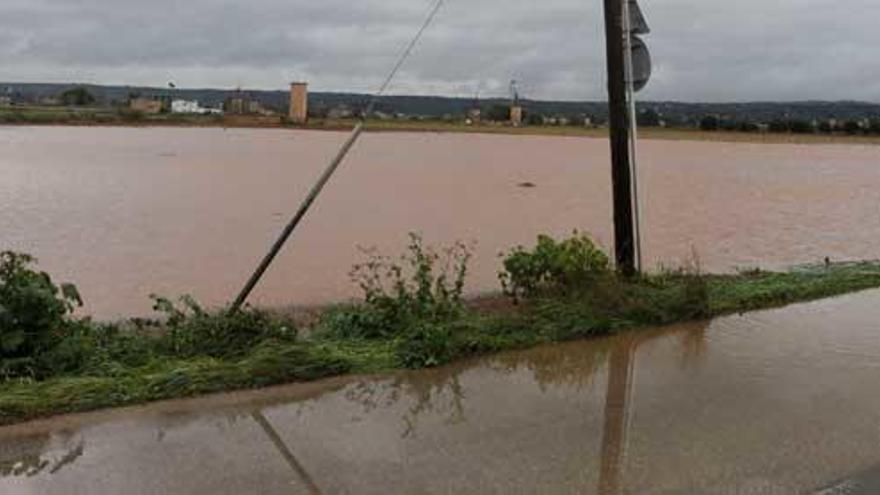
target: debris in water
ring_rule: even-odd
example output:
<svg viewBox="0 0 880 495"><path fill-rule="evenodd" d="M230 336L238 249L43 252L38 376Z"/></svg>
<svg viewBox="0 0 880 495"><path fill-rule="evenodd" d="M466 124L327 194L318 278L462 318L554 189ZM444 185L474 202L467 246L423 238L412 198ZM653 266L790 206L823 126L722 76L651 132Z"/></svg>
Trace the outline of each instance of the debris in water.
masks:
<svg viewBox="0 0 880 495"><path fill-rule="evenodd" d="M523 182L519 184L518 183L518 187L523 188L533 188L537 187L536 184L535 184L531 182Z"/></svg>

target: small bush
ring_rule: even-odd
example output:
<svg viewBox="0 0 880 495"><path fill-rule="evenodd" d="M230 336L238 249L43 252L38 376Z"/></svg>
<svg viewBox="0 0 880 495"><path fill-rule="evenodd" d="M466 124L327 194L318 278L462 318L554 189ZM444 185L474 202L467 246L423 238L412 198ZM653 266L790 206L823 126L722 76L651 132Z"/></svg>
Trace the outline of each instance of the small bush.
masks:
<svg viewBox="0 0 880 495"><path fill-rule="evenodd" d="M206 311L191 297L185 296L180 299L180 308L167 298L153 296L155 310L164 313L167 319L162 328L163 334L160 344L161 350L176 357L210 356L219 358L238 355L247 351L260 342L269 339L292 340L297 335L293 325L273 319L267 313L250 308L232 313L224 311L213 313Z"/></svg>
<svg viewBox="0 0 880 495"><path fill-rule="evenodd" d="M82 306L82 302L76 287L70 284L55 285L48 274L29 268L35 261L31 256L5 251L0 254L0 373L7 376L33 375L37 373L37 359L67 337L74 323L69 317L76 307Z"/></svg>
<svg viewBox="0 0 880 495"><path fill-rule="evenodd" d="M418 369L437 366L451 361L455 356L454 337L450 328L445 325L433 323L425 323L412 327L405 337L398 343L397 352L398 357L404 366L411 369Z"/></svg>
<svg viewBox="0 0 880 495"><path fill-rule="evenodd" d="M609 274L609 258L587 237L576 232L570 238L559 242L546 235L539 236L536 247L532 250L528 250L521 246L508 253L503 261L504 270L498 275L505 293L515 299L533 297L546 294L567 294L591 288L601 279Z"/></svg>
<svg viewBox="0 0 880 495"><path fill-rule="evenodd" d="M369 250L370 259L366 262L355 266L351 273L352 280L363 290L364 300L360 305L333 310L325 314L321 326L337 337L350 338L386 338L398 335L415 323L448 321L460 315L463 310L462 300L471 252L464 243L458 243L439 254L433 250L425 247L420 236L412 233L407 251L398 262Z"/></svg>
<svg viewBox="0 0 880 495"><path fill-rule="evenodd" d="M146 115L142 111L134 110L127 108L119 108L118 111L119 116L122 121L130 123L139 122L146 120Z"/></svg>

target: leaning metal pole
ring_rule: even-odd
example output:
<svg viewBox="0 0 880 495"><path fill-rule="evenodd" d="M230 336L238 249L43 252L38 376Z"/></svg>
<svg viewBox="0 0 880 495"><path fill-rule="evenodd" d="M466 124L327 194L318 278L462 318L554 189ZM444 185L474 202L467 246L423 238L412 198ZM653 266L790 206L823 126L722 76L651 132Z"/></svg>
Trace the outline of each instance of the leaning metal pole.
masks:
<svg viewBox="0 0 880 495"><path fill-rule="evenodd" d="M621 0L604 0L609 103L609 120L612 166L612 180L615 238L615 253L617 269L625 275L630 276L636 274L633 211L633 197L628 137L624 49L624 10Z"/></svg>

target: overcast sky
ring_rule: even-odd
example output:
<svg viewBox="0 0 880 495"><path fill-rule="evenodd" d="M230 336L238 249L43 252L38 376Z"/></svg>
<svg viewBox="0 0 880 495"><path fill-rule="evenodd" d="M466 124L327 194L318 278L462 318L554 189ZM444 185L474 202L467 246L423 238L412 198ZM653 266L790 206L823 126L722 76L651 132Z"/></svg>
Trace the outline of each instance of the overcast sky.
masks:
<svg viewBox="0 0 880 495"><path fill-rule="evenodd" d="M0 0L0 82L87 82L111 84L163 85L172 80L180 87L198 87L284 89L289 80L308 80L316 91L368 91L375 88L427 14L430 0ZM853 99L880 102L880 0L639 0L653 32L645 38L654 56L655 76L641 97L654 100L714 101L822 99ZM525 97L539 99L604 99L604 42L601 0L449 0L390 90L400 94L504 95L510 79L518 79Z"/></svg>

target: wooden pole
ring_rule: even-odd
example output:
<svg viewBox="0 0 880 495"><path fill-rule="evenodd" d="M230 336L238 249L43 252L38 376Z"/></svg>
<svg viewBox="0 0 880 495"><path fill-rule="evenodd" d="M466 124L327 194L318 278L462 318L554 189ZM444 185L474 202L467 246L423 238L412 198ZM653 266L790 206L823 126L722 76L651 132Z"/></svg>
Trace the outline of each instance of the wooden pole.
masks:
<svg viewBox="0 0 880 495"><path fill-rule="evenodd" d="M612 180L615 238L615 256L618 270L626 276L635 275L635 252L632 183L628 137L628 123L625 72L624 39L624 15L623 2L628 0L604 0L609 103L609 119L612 165Z"/></svg>
<svg viewBox="0 0 880 495"><path fill-rule="evenodd" d="M355 127L347 140L311 190L294 216L287 225L239 294L232 306L230 312L234 313L240 310L257 284L303 218L342 162L354 145L363 131L364 122L360 121Z"/></svg>

